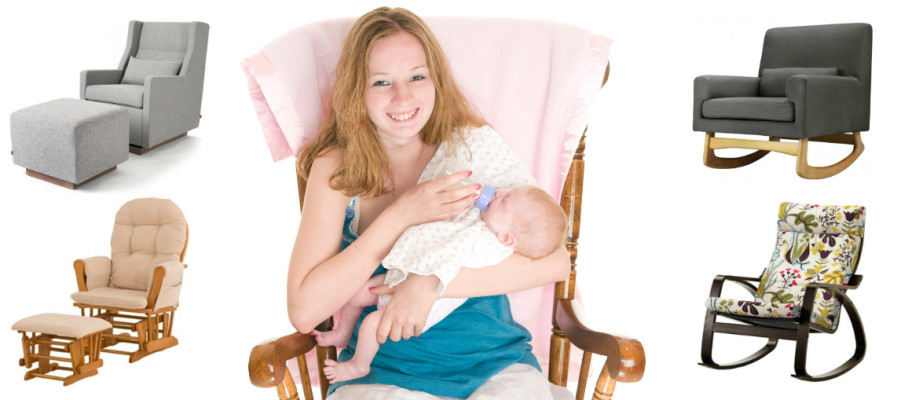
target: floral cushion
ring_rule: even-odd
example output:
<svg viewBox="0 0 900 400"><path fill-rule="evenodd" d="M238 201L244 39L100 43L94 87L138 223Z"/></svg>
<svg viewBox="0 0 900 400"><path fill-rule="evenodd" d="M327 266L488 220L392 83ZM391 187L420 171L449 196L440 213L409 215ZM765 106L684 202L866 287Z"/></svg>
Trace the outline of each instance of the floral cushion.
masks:
<svg viewBox="0 0 900 400"><path fill-rule="evenodd" d="M831 284L846 284L854 272L859 251L864 234L865 208L860 206L826 206L791 203L782 203L780 207L776 245L768 267L764 272L759 287L752 301L712 297L707 300L707 308L726 314L772 318L795 318L799 315L805 288L811 282ZM840 309L840 305L831 292L818 289L810 322L832 330L836 329Z"/></svg>

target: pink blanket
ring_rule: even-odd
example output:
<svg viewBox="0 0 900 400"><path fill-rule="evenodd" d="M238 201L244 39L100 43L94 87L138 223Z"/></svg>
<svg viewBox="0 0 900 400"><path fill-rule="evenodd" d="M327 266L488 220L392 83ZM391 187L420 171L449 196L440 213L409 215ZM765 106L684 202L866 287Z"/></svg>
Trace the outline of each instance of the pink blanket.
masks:
<svg viewBox="0 0 900 400"><path fill-rule="evenodd" d="M558 200L574 151L587 124L592 103L601 86L612 40L579 28L552 22L532 20L438 17L425 19L447 55L456 81L483 116L519 155L532 172L539 185ZM344 38L352 23L352 18L319 22L297 28L278 38L243 62L251 97L274 161L296 155L300 148L314 137L330 98L334 79L334 71ZM553 284L510 295L515 319L531 331L536 355L545 367L548 360L553 292ZM573 361L570 371L577 374L577 362ZM570 359L581 360L574 352Z"/></svg>

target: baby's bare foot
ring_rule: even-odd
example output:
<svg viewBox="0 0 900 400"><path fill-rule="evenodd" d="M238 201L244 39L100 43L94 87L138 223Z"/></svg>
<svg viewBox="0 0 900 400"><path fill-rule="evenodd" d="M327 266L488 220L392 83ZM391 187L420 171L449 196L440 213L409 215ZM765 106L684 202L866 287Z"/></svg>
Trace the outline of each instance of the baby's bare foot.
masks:
<svg viewBox="0 0 900 400"><path fill-rule="evenodd" d="M368 364L357 363L352 360L345 362L337 362L326 358L324 372L326 377L329 381L329 383L333 383L345 381L363 377L369 373L370 368Z"/></svg>
<svg viewBox="0 0 900 400"><path fill-rule="evenodd" d="M321 332L314 329L311 333L315 338L317 342L320 346L327 346L346 347L349 343L352 332L348 334L343 334L342 332L334 330L331 331Z"/></svg>

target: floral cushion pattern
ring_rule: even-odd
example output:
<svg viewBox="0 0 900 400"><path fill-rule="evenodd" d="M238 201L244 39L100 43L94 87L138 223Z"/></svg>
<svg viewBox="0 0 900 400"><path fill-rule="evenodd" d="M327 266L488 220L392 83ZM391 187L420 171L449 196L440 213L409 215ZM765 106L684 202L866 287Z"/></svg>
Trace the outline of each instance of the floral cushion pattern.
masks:
<svg viewBox="0 0 900 400"><path fill-rule="evenodd" d="M752 301L712 297L707 300L707 307L712 310L728 314L756 317L779 318L795 318L799 316L805 288L809 283L846 284L854 272L858 255L864 235L865 217L865 208L861 206L832 206L782 203L779 209L778 230L775 248L768 267L764 272L758 289ZM841 305L830 291L817 290L810 322L832 330L836 329Z"/></svg>

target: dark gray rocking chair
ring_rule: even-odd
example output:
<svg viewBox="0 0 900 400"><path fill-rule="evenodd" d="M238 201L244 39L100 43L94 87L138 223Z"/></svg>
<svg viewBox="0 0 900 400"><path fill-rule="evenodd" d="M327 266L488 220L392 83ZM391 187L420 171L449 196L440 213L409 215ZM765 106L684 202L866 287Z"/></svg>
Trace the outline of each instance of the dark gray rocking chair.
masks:
<svg viewBox="0 0 900 400"><path fill-rule="evenodd" d="M864 149L859 132L869 130L871 82L872 28L869 24L841 24L770 29L766 31L758 77L719 76L707 75L697 77L694 82L693 131L706 132L703 163L712 168L736 168L753 163L772 151L797 156L796 171L801 177L809 179L827 178L844 170L856 160ZM854 145L853 151L846 157L831 166L813 167L807 163L808 141L815 141ZM715 156L714 149L738 148L758 150L742 157L726 158ZM755 140L715 137L716 132L767 136L767 140ZM798 142L782 142L783 138Z"/></svg>

